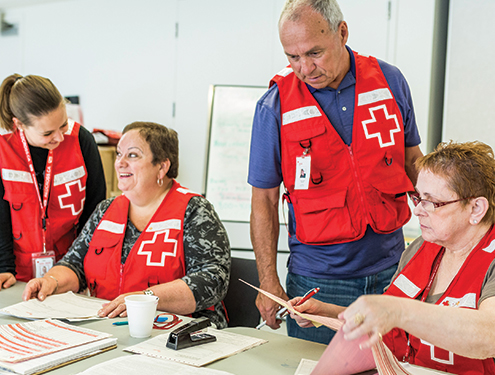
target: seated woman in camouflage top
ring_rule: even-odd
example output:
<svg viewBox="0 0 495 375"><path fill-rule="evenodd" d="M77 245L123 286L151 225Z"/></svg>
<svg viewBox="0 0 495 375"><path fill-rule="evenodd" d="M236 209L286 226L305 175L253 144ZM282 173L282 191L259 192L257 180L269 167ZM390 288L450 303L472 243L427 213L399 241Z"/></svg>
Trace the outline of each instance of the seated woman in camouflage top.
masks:
<svg viewBox="0 0 495 375"><path fill-rule="evenodd" d="M118 145L115 166L123 195L101 202L63 259L41 278L33 279L27 284L23 294L23 300L35 297L42 300L51 294L89 289L92 296L112 300L99 311L99 316L126 316L125 296L131 294L154 294L159 297L158 309L177 314L208 317L219 329L227 326L226 315L221 303L227 292L230 272L230 248L226 232L211 204L203 197L180 186L175 179L178 173L178 138L176 132L161 125L152 123L135 122L125 127Z"/></svg>

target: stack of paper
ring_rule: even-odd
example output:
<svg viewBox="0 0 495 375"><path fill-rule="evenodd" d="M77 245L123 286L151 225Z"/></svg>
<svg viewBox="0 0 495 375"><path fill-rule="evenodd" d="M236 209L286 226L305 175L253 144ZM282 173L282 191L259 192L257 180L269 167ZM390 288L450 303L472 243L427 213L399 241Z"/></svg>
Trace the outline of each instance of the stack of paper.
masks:
<svg viewBox="0 0 495 375"><path fill-rule="evenodd" d="M126 351L179 362L199 367L215 361L235 354L267 342L266 340L251 337L214 329L208 329L208 333L214 335L217 340L213 342L178 350L174 350L166 347L169 334L160 335L139 344L123 349Z"/></svg>
<svg viewBox="0 0 495 375"><path fill-rule="evenodd" d="M37 299L33 299L15 304L4 308L0 310L1 314L9 315L25 319L61 319L73 322L77 321L93 319L102 319L97 316L97 312L101 309L103 303L109 302L105 300L90 298L70 292L48 296L43 302Z"/></svg>
<svg viewBox="0 0 495 375"><path fill-rule="evenodd" d="M27 375L56 367L117 346L117 339L108 334L85 328L72 326L56 320L44 320L18 324L0 325L0 368L21 374Z"/></svg>

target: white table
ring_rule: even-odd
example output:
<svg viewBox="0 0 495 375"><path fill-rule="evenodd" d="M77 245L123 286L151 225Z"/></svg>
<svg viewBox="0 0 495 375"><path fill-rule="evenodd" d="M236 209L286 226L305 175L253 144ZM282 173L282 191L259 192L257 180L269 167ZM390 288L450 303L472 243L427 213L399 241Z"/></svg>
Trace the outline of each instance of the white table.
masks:
<svg viewBox="0 0 495 375"><path fill-rule="evenodd" d="M238 375L293 375L302 357L317 361L327 346L315 343L265 331L260 331L253 328L235 327L237 328L227 328L228 331L254 337L265 339L268 343L213 363L206 367L225 371ZM104 320L75 323L75 324L100 331L109 333L118 338L118 348L51 371L48 374L59 375L75 374L101 362L118 357L133 354L122 351L128 346L137 344L145 340L129 337L128 326L116 326L112 325L115 319ZM25 283L19 282L14 286L5 290L0 290L0 308L20 302ZM0 315L0 324L10 324L26 321L17 318ZM169 331L161 330L153 330L152 337Z"/></svg>

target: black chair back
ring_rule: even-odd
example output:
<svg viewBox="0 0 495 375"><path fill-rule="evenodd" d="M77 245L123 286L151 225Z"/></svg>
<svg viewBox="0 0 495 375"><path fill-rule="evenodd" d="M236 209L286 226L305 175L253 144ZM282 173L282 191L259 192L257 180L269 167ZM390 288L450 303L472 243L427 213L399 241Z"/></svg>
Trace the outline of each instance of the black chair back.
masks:
<svg viewBox="0 0 495 375"><path fill-rule="evenodd" d="M255 304L255 302L258 292L244 283L238 280L241 279L259 288L259 283L258 274L256 266L256 261L251 259L236 258L232 257L231 270L229 289L224 300L225 305L229 319L228 327L235 327L239 326L248 327L256 327L260 321L260 314Z"/></svg>

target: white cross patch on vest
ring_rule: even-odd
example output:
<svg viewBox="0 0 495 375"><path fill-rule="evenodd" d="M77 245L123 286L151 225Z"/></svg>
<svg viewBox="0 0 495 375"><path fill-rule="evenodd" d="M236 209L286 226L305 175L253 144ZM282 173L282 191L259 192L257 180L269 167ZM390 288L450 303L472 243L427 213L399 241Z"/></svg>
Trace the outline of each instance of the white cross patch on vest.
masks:
<svg viewBox="0 0 495 375"><path fill-rule="evenodd" d="M85 197L81 199L81 203L80 206L76 212L76 206L72 203L73 204L64 204L63 201L64 198L67 198L72 196L72 189L79 189L73 191L78 192L84 191L87 187L82 187L81 180L77 180L66 184L65 185L68 194L60 195L58 198L60 206L61 209L68 208L70 208L73 216L77 216L78 215L82 212L84 205Z"/></svg>
<svg viewBox="0 0 495 375"><path fill-rule="evenodd" d="M385 105L369 108L371 119L362 121L363 128L366 139L377 138L379 142L380 148L382 148L395 145L394 133L400 133L400 128L399 123L395 114L389 115ZM377 125L379 119L381 125Z"/></svg>
<svg viewBox="0 0 495 375"><path fill-rule="evenodd" d="M430 354L431 360L437 362L449 365L454 365L454 355L452 352L442 349L437 348L433 345L422 339L421 338L421 343L425 345L430 347ZM449 357L450 358L446 359L437 358L435 354L435 349L448 353Z"/></svg>
<svg viewBox="0 0 495 375"><path fill-rule="evenodd" d="M175 257L177 249L177 240L173 239L169 239L170 228L165 230L155 231L151 240L143 240L137 252L138 255L147 255L146 266L158 266L163 267L165 264L165 257L170 256ZM173 243L173 251L167 250L171 248L168 246L161 248L161 257L159 262L152 261L151 257L153 252L150 250L145 250L145 247L149 244L154 244L157 242L158 236L163 234L163 243Z"/></svg>

